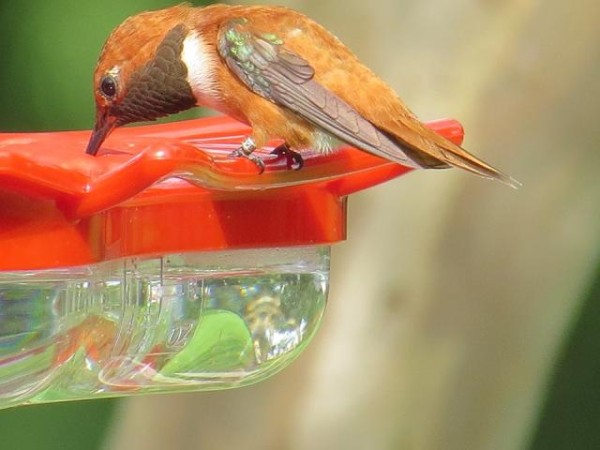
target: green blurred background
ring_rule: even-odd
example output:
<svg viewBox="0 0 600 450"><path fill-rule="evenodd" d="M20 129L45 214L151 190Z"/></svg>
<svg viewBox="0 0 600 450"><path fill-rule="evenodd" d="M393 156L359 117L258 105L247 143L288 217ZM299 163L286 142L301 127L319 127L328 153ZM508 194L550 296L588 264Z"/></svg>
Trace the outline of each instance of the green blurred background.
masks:
<svg viewBox="0 0 600 450"><path fill-rule="evenodd" d="M599 259L600 149L599 112L600 34L593 20L600 12L592 0L566 6L559 2L508 1L503 3L480 1L371 2L369 7L356 1L287 1L332 28L396 88L423 117L454 115L466 126L467 141L525 184L517 194L459 175L415 175L351 200L350 236L334 264L331 307L324 330L297 366L260 386L237 391L128 401L106 400L35 406L0 411L0 449L50 449L149 448L160 423L174 435L172 448L232 448L514 449L600 449L600 272ZM91 75L98 53L109 32L126 17L141 10L158 8L175 3L159 0L83 2L61 0L17 2L0 2L0 130L23 131L91 128L93 118ZM382 290L365 302L360 289L350 287L354 281ZM147 435L147 444L133 445ZM190 430L205 430L200 438ZM387 218L396 209L399 219ZM422 234L428 241L417 245ZM348 390L336 393L336 385Z"/></svg>

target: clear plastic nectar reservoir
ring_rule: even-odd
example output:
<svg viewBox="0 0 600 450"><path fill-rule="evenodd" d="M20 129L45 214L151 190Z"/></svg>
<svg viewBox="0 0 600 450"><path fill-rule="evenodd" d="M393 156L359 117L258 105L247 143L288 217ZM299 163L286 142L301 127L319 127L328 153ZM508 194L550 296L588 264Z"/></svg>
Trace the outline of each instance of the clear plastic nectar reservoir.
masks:
<svg viewBox="0 0 600 450"><path fill-rule="evenodd" d="M159 391L219 389L245 385L262 380L285 366L301 352L317 329L326 305L329 268L329 247L316 247L246 250L197 254L183 254L144 259L135 258L61 270L0 272L0 400L2 407L17 404Z"/></svg>

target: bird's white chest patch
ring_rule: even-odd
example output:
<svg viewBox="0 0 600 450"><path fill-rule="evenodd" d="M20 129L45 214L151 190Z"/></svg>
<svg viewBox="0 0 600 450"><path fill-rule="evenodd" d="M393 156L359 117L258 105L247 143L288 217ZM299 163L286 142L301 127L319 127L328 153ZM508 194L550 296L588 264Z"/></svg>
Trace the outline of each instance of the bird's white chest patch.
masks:
<svg viewBox="0 0 600 450"><path fill-rule="evenodd" d="M218 109L220 104L220 93L217 85L216 74L216 69L218 62L216 55L212 52L207 44L199 33L192 32L184 39L181 57L182 62L186 65L188 73L187 80L197 100L197 105Z"/></svg>

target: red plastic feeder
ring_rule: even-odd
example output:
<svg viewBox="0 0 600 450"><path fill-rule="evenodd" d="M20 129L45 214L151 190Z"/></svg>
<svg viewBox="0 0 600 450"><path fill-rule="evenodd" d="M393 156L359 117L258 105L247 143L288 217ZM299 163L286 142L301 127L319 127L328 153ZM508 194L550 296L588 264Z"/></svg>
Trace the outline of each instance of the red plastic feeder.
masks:
<svg viewBox="0 0 600 450"><path fill-rule="evenodd" d="M329 245L345 239L346 195L399 176L409 169L349 147L328 155L304 154L305 166L299 171L288 170L284 159L263 151L267 170L261 175L252 161L228 157L248 133L247 127L222 116L167 124L115 130L97 158L84 154L89 131L24 134L0 134L0 407L20 404L159 391L219 389L249 384L265 378L291 362L315 333L326 303L329 271ZM450 119L430 123L432 128L460 145L463 134L461 124Z"/></svg>

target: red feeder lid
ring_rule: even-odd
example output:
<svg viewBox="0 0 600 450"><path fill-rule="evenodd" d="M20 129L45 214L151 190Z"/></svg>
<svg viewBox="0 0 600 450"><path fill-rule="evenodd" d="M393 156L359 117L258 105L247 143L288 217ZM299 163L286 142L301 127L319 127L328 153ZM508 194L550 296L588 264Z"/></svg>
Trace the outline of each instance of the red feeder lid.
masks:
<svg viewBox="0 0 600 450"><path fill-rule="evenodd" d="M87 156L84 152L90 131L0 134L0 270L44 269L88 264L130 256L170 254L182 252L303 245L328 244L345 239L345 196L401 175L410 169L348 147L328 155L303 153L305 164L300 171L287 170L284 159L258 151L265 161L267 170L260 175L253 162L228 156L249 132L249 128L226 117L214 117L173 123L117 129L97 157ZM463 135L462 126L454 120L441 120L428 124L436 131L460 145Z"/></svg>

